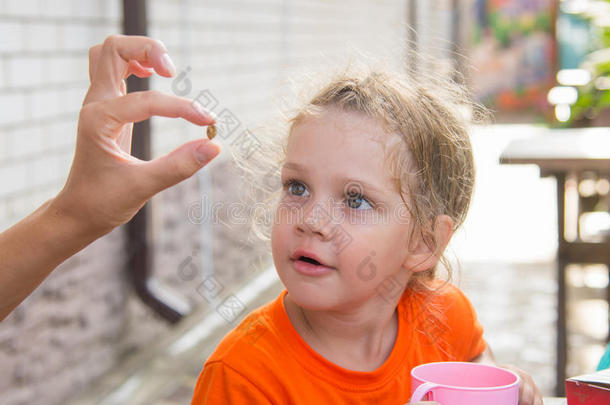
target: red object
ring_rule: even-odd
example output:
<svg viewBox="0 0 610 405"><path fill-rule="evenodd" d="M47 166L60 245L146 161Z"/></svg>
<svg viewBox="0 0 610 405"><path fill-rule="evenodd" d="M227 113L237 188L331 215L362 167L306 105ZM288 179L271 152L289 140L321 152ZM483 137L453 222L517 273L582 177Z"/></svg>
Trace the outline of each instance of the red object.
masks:
<svg viewBox="0 0 610 405"><path fill-rule="evenodd" d="M568 405L606 405L610 404L610 369L606 369L592 374L584 375L570 378L566 380L566 392Z"/></svg>

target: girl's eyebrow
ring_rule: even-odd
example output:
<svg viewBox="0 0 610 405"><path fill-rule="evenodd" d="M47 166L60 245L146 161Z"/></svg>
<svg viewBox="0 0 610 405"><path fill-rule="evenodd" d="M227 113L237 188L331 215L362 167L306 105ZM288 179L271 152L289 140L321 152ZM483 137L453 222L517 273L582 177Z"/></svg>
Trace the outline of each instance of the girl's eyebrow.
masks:
<svg viewBox="0 0 610 405"><path fill-rule="evenodd" d="M308 168L305 166L297 163L291 162L285 162L282 168L294 170L308 171Z"/></svg>
<svg viewBox="0 0 610 405"><path fill-rule="evenodd" d="M344 177L338 179L344 183L342 184L353 184L357 190L360 185L364 192L370 191L380 196L387 196L385 191L365 181L357 179ZM285 169L295 171L309 172L309 169L304 165L298 163L292 162L286 162L281 169Z"/></svg>

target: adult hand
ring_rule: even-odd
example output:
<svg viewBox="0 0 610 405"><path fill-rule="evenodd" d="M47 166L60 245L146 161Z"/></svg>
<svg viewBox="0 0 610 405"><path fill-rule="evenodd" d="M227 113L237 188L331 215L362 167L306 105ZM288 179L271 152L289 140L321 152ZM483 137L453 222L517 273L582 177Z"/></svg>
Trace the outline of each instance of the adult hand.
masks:
<svg viewBox="0 0 610 405"><path fill-rule="evenodd" d="M220 147L204 138L185 143L170 153L151 161L142 161L130 155L132 123L147 119L151 116L181 117L197 125L211 125L215 121L201 106L186 99L150 91L126 94L125 78L132 74L146 78L155 72L164 77L170 77L176 72L164 46L151 38L132 36L110 36L102 44L91 47L89 55L89 73L91 84L80 112L74 160L66 183L58 195L45 203L31 214L0 234L0 321L10 313L58 265L96 239L132 218L145 202L156 193L189 177L220 153Z"/></svg>
<svg viewBox="0 0 610 405"><path fill-rule="evenodd" d="M526 372L514 366L510 365L501 365L497 366L512 371L518 375L521 379L519 387L519 405L543 405L542 395L539 389L535 383L532 377Z"/></svg>
<svg viewBox="0 0 610 405"><path fill-rule="evenodd" d="M130 155L133 122L142 121L154 115L169 117L181 117L197 125L213 125L214 119L200 105L187 99L154 91L145 91L126 94L125 79L132 74L141 77L148 77L155 72L164 77L172 77L175 73L175 68L163 43L146 37L113 35L107 38L104 43L91 47L89 54L89 74L91 83L80 112L75 154L67 183L51 204L58 213L86 226L92 232L100 236L131 219L147 200L160 191L189 177L204 166L220 152L220 148L205 137L184 144L168 154L151 161L143 161Z"/></svg>
<svg viewBox="0 0 610 405"><path fill-rule="evenodd" d="M519 405L543 405L542 396L540 391L530 375L526 372L512 365L500 365L496 364L495 359L490 347L488 345L484 352L475 358L471 360L473 362L491 365L509 370L517 374L521 379L519 387Z"/></svg>

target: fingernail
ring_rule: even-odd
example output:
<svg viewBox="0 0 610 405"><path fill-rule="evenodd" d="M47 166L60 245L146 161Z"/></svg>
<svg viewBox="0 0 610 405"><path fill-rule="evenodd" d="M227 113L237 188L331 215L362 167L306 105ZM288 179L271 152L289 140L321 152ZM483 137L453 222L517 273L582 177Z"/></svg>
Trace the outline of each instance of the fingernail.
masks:
<svg viewBox="0 0 610 405"><path fill-rule="evenodd" d="M217 117L213 112L208 110L204 107L198 102L193 100L192 104L196 111L201 115L206 118L210 118L216 121Z"/></svg>
<svg viewBox="0 0 610 405"><path fill-rule="evenodd" d="M204 140L195 150L195 157L197 161L201 164L207 163L219 153L218 147L210 147L208 144L211 142L208 140Z"/></svg>
<svg viewBox="0 0 610 405"><path fill-rule="evenodd" d="M164 53L161 58L162 63L166 69L170 72L171 76L173 76L176 74L176 70L175 66L168 53Z"/></svg>

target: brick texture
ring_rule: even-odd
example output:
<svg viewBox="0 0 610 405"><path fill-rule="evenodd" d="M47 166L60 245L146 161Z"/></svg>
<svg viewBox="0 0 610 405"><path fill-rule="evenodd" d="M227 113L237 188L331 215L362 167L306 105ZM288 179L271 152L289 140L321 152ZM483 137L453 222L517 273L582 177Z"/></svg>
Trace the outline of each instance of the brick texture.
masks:
<svg viewBox="0 0 610 405"><path fill-rule="evenodd" d="M389 0L300 0L206 1L148 0L150 35L165 42L180 72L188 70L189 88L172 87L173 79L154 78L151 87L169 93L177 91L191 99L206 89L216 101L213 111L229 110L239 121L238 133L268 118L283 91L281 85L291 78L295 70L305 67L320 68L327 60L340 59L347 49L356 48L372 54L389 57L388 63L397 67L404 59L406 27L406 2ZM33 0L0 0L0 230L9 227L62 188L73 154L78 111L87 87L87 51L90 46L121 30L121 2L116 0L56 0L52 2ZM48 405L60 404L125 358L159 337L170 327L151 313L133 294L125 278L125 238L123 229L119 228L64 263L21 305L0 326L0 402L8 405L29 404L43 400ZM255 264L267 246L245 241L246 227L225 216L215 224L198 224L188 218L187 211L203 198L226 205L239 200L243 186L229 157L229 139L219 141L225 149L222 156L189 180L153 198L154 270L156 281L192 307L210 305L196 290L202 276L212 265L220 282L227 288L243 283L256 271ZM160 156L188 140L203 136L202 129L178 120L152 119L154 156ZM196 276L186 278L180 270L191 263L199 270ZM201 245L201 237L207 233L210 243Z"/></svg>

